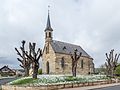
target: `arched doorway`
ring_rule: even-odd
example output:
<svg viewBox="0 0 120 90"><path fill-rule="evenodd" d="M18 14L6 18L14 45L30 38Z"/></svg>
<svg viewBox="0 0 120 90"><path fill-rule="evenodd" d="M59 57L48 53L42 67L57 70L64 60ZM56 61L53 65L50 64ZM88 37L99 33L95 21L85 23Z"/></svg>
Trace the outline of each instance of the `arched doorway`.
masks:
<svg viewBox="0 0 120 90"><path fill-rule="evenodd" d="M50 69L49 66L49 62L47 60L46 67L46 72L48 75L50 70L48 69Z"/></svg>

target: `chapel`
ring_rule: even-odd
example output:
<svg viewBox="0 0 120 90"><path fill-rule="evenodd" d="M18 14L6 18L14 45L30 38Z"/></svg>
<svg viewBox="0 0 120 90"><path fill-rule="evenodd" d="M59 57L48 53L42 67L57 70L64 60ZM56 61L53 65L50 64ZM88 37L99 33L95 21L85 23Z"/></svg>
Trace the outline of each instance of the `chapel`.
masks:
<svg viewBox="0 0 120 90"><path fill-rule="evenodd" d="M72 44L70 43L54 40L53 35L53 30L51 26L49 11L48 13L47 24L45 30L44 29L45 35L45 42L43 51L42 62L43 62L42 65L42 70L43 74L65 74L69 75L67 74L72 74L72 60L70 54L73 54L76 49L78 53L80 53L81 51L82 55L78 61L77 66L77 75L85 75L94 73L94 66L93 59L81 46Z"/></svg>

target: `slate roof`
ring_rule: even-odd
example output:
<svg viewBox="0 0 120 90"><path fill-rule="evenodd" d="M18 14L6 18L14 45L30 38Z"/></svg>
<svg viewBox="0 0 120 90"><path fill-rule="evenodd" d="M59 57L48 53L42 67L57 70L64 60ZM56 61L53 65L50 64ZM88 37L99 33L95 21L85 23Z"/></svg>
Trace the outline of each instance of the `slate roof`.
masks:
<svg viewBox="0 0 120 90"><path fill-rule="evenodd" d="M82 56L85 56L90 58L92 57L88 55L80 46L68 43L59 41L53 40L51 43L52 46L54 51L56 52L54 53L59 53L68 54L72 53L73 55L74 51L75 50L77 49L78 52L82 52Z"/></svg>
<svg viewBox="0 0 120 90"><path fill-rule="evenodd" d="M49 11L48 14L47 23L45 31L53 31L53 28L52 30L50 20Z"/></svg>

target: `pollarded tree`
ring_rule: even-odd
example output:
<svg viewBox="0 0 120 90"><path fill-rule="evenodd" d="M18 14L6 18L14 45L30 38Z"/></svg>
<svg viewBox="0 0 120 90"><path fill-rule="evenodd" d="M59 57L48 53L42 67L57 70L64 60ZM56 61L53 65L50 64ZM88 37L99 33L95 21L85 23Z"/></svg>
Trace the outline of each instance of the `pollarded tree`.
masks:
<svg viewBox="0 0 120 90"><path fill-rule="evenodd" d="M75 53L70 55L72 60L72 74L75 78L76 77L76 73L77 65L78 61L82 54L82 53L77 51L77 49L73 52Z"/></svg>
<svg viewBox="0 0 120 90"><path fill-rule="evenodd" d="M21 46L19 51L16 47L15 49L17 53L20 57L21 58L17 58L18 60L18 62L19 60L21 64L20 65L24 70L25 71L25 75L23 76L29 76L29 73L31 62L30 58L29 60L28 58L25 54L24 51L25 53L25 41L24 40L20 43L22 43L22 46ZM29 54L31 54L31 51L29 51Z"/></svg>
<svg viewBox="0 0 120 90"><path fill-rule="evenodd" d="M39 66L39 60L42 55L42 51L39 47L36 53L36 51L35 46L36 48L36 43L29 43L29 48L31 52L30 56L27 51L24 51L24 53L31 62L32 60L32 65L33 73L32 77L35 79L37 79L37 77ZM23 49L22 47L21 49Z"/></svg>
<svg viewBox="0 0 120 90"><path fill-rule="evenodd" d="M109 76L113 77L114 75L114 73L118 63L118 61L120 54L115 54L114 56L114 49L112 49L109 54L109 56L106 52L106 56L107 58L105 64L107 72L107 76Z"/></svg>

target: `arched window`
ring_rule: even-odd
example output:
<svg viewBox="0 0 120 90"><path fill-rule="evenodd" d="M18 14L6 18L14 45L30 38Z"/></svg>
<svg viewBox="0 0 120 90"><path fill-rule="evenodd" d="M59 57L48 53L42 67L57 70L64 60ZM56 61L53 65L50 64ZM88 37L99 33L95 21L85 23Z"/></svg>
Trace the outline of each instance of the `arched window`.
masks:
<svg viewBox="0 0 120 90"><path fill-rule="evenodd" d="M61 67L64 68L65 64L64 57L62 57L61 62Z"/></svg>
<svg viewBox="0 0 120 90"><path fill-rule="evenodd" d="M84 63L82 58L81 63L81 68L83 68L83 65Z"/></svg>
<svg viewBox="0 0 120 90"><path fill-rule="evenodd" d="M49 43L46 47L46 54L50 53L49 52Z"/></svg>
<svg viewBox="0 0 120 90"><path fill-rule="evenodd" d="M49 32L49 37L51 37L51 32Z"/></svg>
<svg viewBox="0 0 120 90"><path fill-rule="evenodd" d="M46 55L48 53L47 46L46 48Z"/></svg>
<svg viewBox="0 0 120 90"><path fill-rule="evenodd" d="M49 63L47 60L46 65L46 73L49 74L50 70Z"/></svg>

